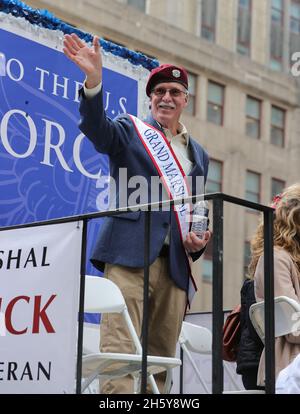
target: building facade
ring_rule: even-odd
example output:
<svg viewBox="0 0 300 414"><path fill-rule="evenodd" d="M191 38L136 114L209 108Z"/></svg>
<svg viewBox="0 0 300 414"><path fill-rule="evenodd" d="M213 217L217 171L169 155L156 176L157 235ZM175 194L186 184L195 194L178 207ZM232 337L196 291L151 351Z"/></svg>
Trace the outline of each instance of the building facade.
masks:
<svg viewBox="0 0 300 414"><path fill-rule="evenodd" d="M190 101L183 120L192 136L206 148L211 158L207 192L221 191L225 193L269 205L273 195L281 191L283 187L299 181L300 173L300 77L298 72L300 57L300 0L74 0L28 0L27 4L33 7L47 9L61 19L81 29L158 59L162 63L172 63L185 66L189 72L190 84ZM239 300L239 293L246 270L247 261L249 257L249 242L255 230L259 217L257 213L244 208L226 204L224 210L224 308L232 308ZM212 253L210 245L204 257L195 264L195 272L199 289L192 306L192 311L210 311L212 294Z"/></svg>

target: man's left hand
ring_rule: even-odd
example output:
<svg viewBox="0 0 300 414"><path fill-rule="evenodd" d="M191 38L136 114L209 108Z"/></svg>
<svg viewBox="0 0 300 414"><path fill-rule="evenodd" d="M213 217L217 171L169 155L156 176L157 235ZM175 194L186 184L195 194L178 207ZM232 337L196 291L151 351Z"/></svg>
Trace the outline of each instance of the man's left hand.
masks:
<svg viewBox="0 0 300 414"><path fill-rule="evenodd" d="M204 234L202 239L196 236L196 234L192 232L189 232L183 244L188 253L195 253L203 249L209 241L211 237L211 232L207 230Z"/></svg>

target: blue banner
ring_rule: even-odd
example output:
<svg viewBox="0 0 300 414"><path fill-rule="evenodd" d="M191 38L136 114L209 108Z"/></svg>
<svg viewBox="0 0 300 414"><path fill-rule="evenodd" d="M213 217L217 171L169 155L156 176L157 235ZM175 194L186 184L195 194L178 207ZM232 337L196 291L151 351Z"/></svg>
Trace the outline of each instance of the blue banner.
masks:
<svg viewBox="0 0 300 414"><path fill-rule="evenodd" d="M59 51L5 30L0 30L0 52L5 59L0 80L0 226L5 226L68 216L97 211L97 199L100 191L97 187L97 180L100 175L108 175L108 164L107 157L96 152L92 145L78 128L79 114L78 92L84 79L82 72ZM138 90L138 80L106 68L103 75L104 95L104 103L108 116L113 117L124 112L137 114ZM99 229L100 221L94 221L89 227L88 256ZM87 272L93 274L97 273L88 265Z"/></svg>

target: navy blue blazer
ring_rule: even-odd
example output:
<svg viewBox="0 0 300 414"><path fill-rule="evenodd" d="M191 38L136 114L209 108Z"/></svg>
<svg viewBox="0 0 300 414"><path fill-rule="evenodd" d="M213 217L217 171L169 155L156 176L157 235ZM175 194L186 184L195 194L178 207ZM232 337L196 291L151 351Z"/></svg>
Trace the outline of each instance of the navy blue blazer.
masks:
<svg viewBox="0 0 300 414"><path fill-rule="evenodd" d="M81 117L79 128L91 141L98 152L108 154L110 161L110 174L115 180L117 184L117 206L123 195L124 189L119 181L119 168L126 168L128 180L132 177L139 175L145 177L148 183L149 193L151 188L150 181L152 176L158 176L157 171L139 138L130 117L125 113L112 120L107 117L104 110L102 91L92 98L86 99L82 91L80 103L80 113ZM136 211L112 217L106 217L94 250L92 254L91 261L96 268L103 271L105 263L115 264L132 267L144 267L144 229L145 211ZM189 270L188 261L181 240L174 213L166 211L151 212L150 263L153 263L158 256L170 226L170 242L169 265L170 276L177 286L187 291L189 280ZM189 146L194 165L190 174L193 178L203 175L206 182L209 160L206 152L195 140L190 137ZM159 129L159 124L151 117L147 122ZM200 258L201 252L191 255L193 260ZM137 188L127 189L128 195ZM193 193L195 190L195 183L193 183Z"/></svg>

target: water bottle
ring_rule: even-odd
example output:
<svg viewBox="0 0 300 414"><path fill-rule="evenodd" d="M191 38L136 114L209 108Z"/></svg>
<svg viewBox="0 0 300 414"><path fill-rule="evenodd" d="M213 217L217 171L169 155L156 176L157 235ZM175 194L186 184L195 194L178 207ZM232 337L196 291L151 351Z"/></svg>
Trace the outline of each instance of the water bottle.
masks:
<svg viewBox="0 0 300 414"><path fill-rule="evenodd" d="M196 234L198 238L202 239L208 227L208 212L209 214L208 202L205 200L201 200L195 203L193 212L192 221L191 231Z"/></svg>
<svg viewBox="0 0 300 414"><path fill-rule="evenodd" d="M0 76L5 76L6 74L6 59L4 53L0 52Z"/></svg>

